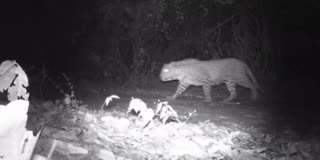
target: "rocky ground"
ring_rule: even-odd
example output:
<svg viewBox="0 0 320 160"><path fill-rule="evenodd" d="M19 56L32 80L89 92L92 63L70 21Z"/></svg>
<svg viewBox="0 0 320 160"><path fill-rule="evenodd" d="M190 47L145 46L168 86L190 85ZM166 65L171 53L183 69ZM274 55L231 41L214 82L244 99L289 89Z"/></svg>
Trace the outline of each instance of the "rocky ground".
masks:
<svg viewBox="0 0 320 160"><path fill-rule="evenodd" d="M103 89L99 87L90 86L76 92L80 94L76 99L69 99L42 101L31 100L31 104L29 112L29 128L36 130L42 127L42 132L35 149L36 154L56 160L68 160L72 159L83 160L95 160L100 159L104 160L131 159L203 159L226 160L275 160L294 159L299 160L310 159L320 159L320 147L319 130L318 126L300 125L296 128L290 116L285 115L283 111L277 107L284 103L279 96L266 96L270 91L266 90L258 102L247 101L249 91L239 88L239 97L235 103L230 104L218 103L228 94L223 86L214 87L212 95L215 102L204 103L200 87L192 87L181 97L176 100L163 104L163 106L170 107L157 112L158 104L165 101L164 97L174 93L176 84L151 85L145 86L139 85L128 85L124 87L113 89ZM140 100L136 107L130 104L132 97ZM108 99L112 95L116 95L120 98ZM105 101L109 105L102 105Z"/></svg>

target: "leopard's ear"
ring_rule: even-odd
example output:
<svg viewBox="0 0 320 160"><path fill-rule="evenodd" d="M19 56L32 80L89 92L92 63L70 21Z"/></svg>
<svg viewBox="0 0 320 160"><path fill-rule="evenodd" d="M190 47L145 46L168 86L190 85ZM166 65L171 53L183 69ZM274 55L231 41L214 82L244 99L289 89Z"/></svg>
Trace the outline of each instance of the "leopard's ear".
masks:
<svg viewBox="0 0 320 160"><path fill-rule="evenodd" d="M170 63L166 63L162 66L165 67L167 67L172 64Z"/></svg>
<svg viewBox="0 0 320 160"><path fill-rule="evenodd" d="M173 61L173 62L168 63L168 65L174 65L178 62Z"/></svg>

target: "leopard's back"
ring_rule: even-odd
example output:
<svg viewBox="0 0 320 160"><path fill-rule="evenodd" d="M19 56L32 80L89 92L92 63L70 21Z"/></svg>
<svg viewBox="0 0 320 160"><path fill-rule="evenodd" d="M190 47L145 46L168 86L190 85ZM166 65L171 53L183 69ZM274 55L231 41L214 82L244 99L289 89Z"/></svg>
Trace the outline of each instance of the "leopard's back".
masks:
<svg viewBox="0 0 320 160"><path fill-rule="evenodd" d="M184 59L180 61L171 62L170 65L174 66L175 67L183 66L191 64L194 64L202 61L199 60L194 58L187 58L185 59Z"/></svg>
<svg viewBox="0 0 320 160"><path fill-rule="evenodd" d="M164 81L179 80L180 86L186 86L186 88L180 90L184 91L189 85L202 86L206 96L206 99L212 99L207 96L210 96L210 86L212 86L224 83L226 84L231 96L229 99L233 99L236 95L235 90L235 84L251 89L253 93L253 97L256 97L256 89L259 87L253 74L248 66L243 62L239 60L232 58L228 58L224 59L216 60L201 61L194 59L188 59L176 62L172 62L168 64L165 64L161 71L160 78ZM178 93L179 87L175 93L176 97L183 93Z"/></svg>
<svg viewBox="0 0 320 160"><path fill-rule="evenodd" d="M217 60L203 61L203 66L202 68L206 70L206 73L210 75L210 79L223 82L226 81L230 81L237 82L241 81L248 80L248 73L247 75L248 70L250 70L248 66L243 62L234 58L227 58L225 59Z"/></svg>

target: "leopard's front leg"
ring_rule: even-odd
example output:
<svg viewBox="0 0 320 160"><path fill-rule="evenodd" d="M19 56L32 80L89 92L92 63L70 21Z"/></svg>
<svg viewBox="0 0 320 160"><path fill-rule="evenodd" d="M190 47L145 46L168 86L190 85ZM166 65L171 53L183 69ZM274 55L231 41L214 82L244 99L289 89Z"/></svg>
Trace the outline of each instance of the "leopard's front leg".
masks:
<svg viewBox="0 0 320 160"><path fill-rule="evenodd" d="M206 84L207 85L204 85L202 86L203 92L205 96L205 102L211 102L212 101L211 94L211 86Z"/></svg>
<svg viewBox="0 0 320 160"><path fill-rule="evenodd" d="M230 94L228 98L224 99L223 102L230 102L234 99L235 99L237 95L236 90L236 85L235 83L231 81L229 81L225 82L225 83Z"/></svg>
<svg viewBox="0 0 320 160"><path fill-rule="evenodd" d="M176 91L173 96L165 97L169 100L173 100L180 96L190 85L189 84L185 84L180 82L178 86Z"/></svg>

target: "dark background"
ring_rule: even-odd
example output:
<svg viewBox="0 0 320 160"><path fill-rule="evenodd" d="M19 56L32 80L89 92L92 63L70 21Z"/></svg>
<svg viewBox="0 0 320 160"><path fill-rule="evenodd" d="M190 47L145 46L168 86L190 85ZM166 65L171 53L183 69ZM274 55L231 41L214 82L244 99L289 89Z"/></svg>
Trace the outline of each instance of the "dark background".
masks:
<svg viewBox="0 0 320 160"><path fill-rule="evenodd" d="M160 20L153 18L147 22L148 13L157 14L154 9L162 6L155 2L144 0L104 0L33 0L29 1L7 1L1 3L1 35L0 62L9 59L14 59L31 75L38 73L44 65L48 73L53 77L65 72L74 79L102 80L119 81L124 82L138 74L143 74L139 77L148 77L145 73L139 72L139 68L149 68L154 63L156 69L149 72L157 78L158 72L163 63L188 57L204 59L230 57L236 57L242 59L248 63L266 87L271 78L274 92L281 92L288 103L285 108L306 108L305 113L313 113L317 111L317 101L319 93L319 85L317 80L319 65L318 55L320 50L320 14L320 2L315 0L303 1L291 1L287 0L281 1L234 1L231 5L215 2L203 4L210 12L205 16L198 15L204 10L197 10L199 3L191 0L187 2L182 0L180 4L169 7ZM242 48L229 49L229 43L225 43L225 53L219 57L209 50L209 55L203 55L205 49L198 48L196 36L205 28L210 29L225 21L231 14L235 16L235 22L254 14L257 21L264 19L263 24L268 30L267 36L270 46L263 48L248 48L252 51L257 50L266 52L271 59L263 59L247 58L245 54L238 55L237 51ZM191 35L190 44L194 44L195 51L191 53L192 49L182 50L178 47L174 49L172 42L179 42L183 40L173 38L181 36L180 30ZM138 47L144 47L148 52L150 59L148 64L135 62L135 57L140 54ZM180 16L176 10L181 11L184 19L181 25L176 18ZM263 68L260 62L269 61L269 67ZM166 21L169 27L160 28L154 27L159 24L164 25ZM222 38L228 39L228 31L220 31L225 34ZM145 32L142 28L150 24L151 28ZM248 22L247 29L257 27ZM93 78L92 71L99 76ZM182 5L182 9L173 8ZM299 113L302 110L292 111ZM232 25L226 22L226 26ZM263 53L260 52L252 57ZM103 74L107 72L111 75ZM96 56L95 60L92 55Z"/></svg>
<svg viewBox="0 0 320 160"><path fill-rule="evenodd" d="M7 2L2 5L2 20L1 24L2 28L1 36L3 40L1 50L3 58L13 58L18 60L27 62L31 61L34 62L36 57L40 60L55 62L65 58L66 61L75 60L76 56L73 50L77 49L72 44L72 35L82 22L80 19L84 12L93 8L96 2L94 1L73 1L51 0L39 1L41 0L33 0L28 2L23 1ZM308 0L310 1L288 1L274 2L268 1L264 2L264 14L268 19L269 24L272 31L270 36L277 40L279 50L283 50L282 54L286 54L289 59L297 60L296 63L305 63L313 59L308 56L316 56L319 48L319 13L320 4L316 1ZM137 1L134 3L142 3L143 0Z"/></svg>

